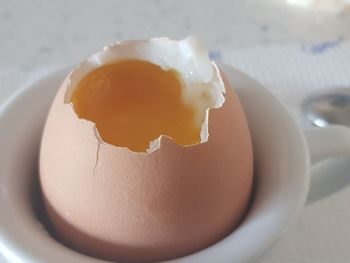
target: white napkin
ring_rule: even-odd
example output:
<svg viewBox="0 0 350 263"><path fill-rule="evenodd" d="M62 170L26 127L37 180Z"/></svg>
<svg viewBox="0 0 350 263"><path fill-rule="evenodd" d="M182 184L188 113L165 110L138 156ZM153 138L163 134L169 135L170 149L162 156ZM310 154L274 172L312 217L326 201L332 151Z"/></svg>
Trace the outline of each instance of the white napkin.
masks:
<svg viewBox="0 0 350 263"><path fill-rule="evenodd" d="M292 114L303 127L308 124L303 120L300 110L300 103L306 96L314 92L339 87L350 87L350 43L346 42L341 39L336 40L308 46L293 45L280 47L280 46L259 47L252 49L211 51L211 55L214 59L223 61L248 74L262 83L283 102L285 103ZM350 262L350 186L333 195L305 207L298 219L281 241L277 253L267 263L345 263ZM16 69L0 69L0 106L11 93L46 74L54 68L45 68L26 72Z"/></svg>

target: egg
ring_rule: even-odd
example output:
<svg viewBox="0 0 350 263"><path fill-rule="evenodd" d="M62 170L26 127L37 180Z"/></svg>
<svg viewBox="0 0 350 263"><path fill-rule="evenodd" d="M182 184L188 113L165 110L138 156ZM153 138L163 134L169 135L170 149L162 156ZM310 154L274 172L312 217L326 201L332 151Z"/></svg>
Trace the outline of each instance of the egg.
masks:
<svg viewBox="0 0 350 263"><path fill-rule="evenodd" d="M58 92L48 115L42 138L39 165L40 182L45 205L55 236L68 247L97 258L121 262L148 262L171 259L193 253L211 245L228 235L239 225L247 210L252 190L253 174L253 159L251 139L246 119L238 98L229 82L210 59L206 50L196 36L177 41L163 38L138 41L124 41L108 47L84 61L68 75Z"/></svg>

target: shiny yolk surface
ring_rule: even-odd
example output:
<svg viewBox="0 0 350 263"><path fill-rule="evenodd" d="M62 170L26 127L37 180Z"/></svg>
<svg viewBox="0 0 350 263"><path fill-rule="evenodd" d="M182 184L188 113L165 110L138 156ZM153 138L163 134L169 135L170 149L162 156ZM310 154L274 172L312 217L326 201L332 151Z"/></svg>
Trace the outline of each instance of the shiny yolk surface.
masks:
<svg viewBox="0 0 350 263"><path fill-rule="evenodd" d="M196 112L193 107L184 104L182 97L182 85L175 70L165 71L159 66L146 61L138 60L127 60L102 66L87 74L80 82L74 91L71 98L75 111L79 117L94 122L100 135L104 142L121 147L126 147L135 152L145 152L149 147L149 143L161 135L167 135L180 145L190 145L200 142L201 127L197 127L194 120Z"/></svg>

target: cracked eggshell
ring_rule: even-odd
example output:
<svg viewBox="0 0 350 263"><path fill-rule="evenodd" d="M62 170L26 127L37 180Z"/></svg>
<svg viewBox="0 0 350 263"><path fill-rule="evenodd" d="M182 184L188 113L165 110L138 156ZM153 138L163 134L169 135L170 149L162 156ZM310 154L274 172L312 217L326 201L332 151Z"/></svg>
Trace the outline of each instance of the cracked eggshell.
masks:
<svg viewBox="0 0 350 263"><path fill-rule="evenodd" d="M181 147L165 136L161 137L161 147L150 154L134 153L125 148L120 148L104 143L100 144L95 135L93 123L78 118L70 105L63 102L68 82L68 78L60 89L49 112L42 139L40 158L40 179L45 205L55 233L63 243L72 248L92 256L108 260L128 262L146 262L162 260L183 256L204 248L220 240L236 228L244 215L248 205L251 192L253 176L253 165L251 139L245 116L239 101L230 84L225 80L226 93L223 107L209 110L208 130L210 135L207 142L188 147Z"/></svg>

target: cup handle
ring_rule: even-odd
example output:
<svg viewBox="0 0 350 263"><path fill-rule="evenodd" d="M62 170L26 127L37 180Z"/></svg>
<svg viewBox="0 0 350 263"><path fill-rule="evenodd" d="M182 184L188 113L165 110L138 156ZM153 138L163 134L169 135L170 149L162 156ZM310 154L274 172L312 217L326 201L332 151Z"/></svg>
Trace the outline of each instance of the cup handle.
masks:
<svg viewBox="0 0 350 263"><path fill-rule="evenodd" d="M326 128L309 128L304 130L304 133L309 150L311 163L313 165L311 171L311 184L307 203L309 204L328 196L336 192L350 184L350 129L343 126L334 125ZM349 158L330 161L325 161L332 158Z"/></svg>

